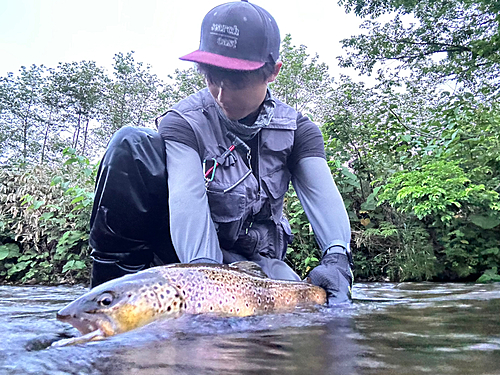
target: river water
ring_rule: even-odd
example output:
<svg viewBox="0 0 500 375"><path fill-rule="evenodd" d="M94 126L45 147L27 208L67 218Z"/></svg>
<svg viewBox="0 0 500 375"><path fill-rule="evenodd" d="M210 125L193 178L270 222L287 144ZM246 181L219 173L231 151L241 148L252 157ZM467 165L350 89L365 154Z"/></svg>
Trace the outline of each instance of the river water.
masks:
<svg viewBox="0 0 500 375"><path fill-rule="evenodd" d="M79 335L75 329L55 319L55 312L87 290L80 286L64 286L54 287L34 286L22 287L0 286L0 374L274 374L413 374L464 374L485 375L500 374L500 284L371 283L354 285L355 302L350 306L333 309L322 308L313 311L245 318L218 318L203 316L186 316L173 320L153 323L138 330L115 336L103 341L62 348L47 348L54 340Z"/></svg>

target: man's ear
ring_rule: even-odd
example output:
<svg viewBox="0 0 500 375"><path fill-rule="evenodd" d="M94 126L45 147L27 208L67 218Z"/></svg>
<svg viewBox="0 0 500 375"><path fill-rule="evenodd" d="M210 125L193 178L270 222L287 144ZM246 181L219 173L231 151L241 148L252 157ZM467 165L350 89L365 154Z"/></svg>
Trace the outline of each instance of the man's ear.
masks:
<svg viewBox="0 0 500 375"><path fill-rule="evenodd" d="M272 74L268 77L267 82L268 83L274 82L277 77L283 64L280 60L279 62L277 62L274 68L274 70Z"/></svg>

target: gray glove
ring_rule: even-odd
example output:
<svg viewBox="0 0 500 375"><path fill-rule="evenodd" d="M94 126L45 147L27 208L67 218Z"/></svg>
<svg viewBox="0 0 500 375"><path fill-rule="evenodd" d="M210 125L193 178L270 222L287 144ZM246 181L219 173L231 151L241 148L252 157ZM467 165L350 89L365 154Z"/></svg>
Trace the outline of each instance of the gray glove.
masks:
<svg viewBox="0 0 500 375"><path fill-rule="evenodd" d="M327 253L323 258L318 266L316 267L310 272L309 277L312 284L319 286L326 290L329 306L348 302L351 300L353 277L351 269L351 263L352 263L346 254L338 253Z"/></svg>

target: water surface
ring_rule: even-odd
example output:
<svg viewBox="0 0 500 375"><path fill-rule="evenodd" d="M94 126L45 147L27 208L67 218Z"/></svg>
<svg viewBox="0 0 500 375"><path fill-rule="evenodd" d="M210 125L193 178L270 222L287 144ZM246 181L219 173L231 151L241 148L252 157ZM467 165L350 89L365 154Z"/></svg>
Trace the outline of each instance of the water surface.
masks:
<svg viewBox="0 0 500 375"><path fill-rule="evenodd" d="M55 312L84 292L85 288L78 286L45 287L41 286L18 287L0 286L0 324L3 333L0 345L0 374L286 374L464 374L485 375L500 374L500 284L371 283L355 285L354 293L357 300L350 306L341 308L244 318L216 318L204 316L185 316L175 320L154 323L138 330L113 337L104 341L69 347L45 349L55 340L78 335L75 329L55 319Z"/></svg>

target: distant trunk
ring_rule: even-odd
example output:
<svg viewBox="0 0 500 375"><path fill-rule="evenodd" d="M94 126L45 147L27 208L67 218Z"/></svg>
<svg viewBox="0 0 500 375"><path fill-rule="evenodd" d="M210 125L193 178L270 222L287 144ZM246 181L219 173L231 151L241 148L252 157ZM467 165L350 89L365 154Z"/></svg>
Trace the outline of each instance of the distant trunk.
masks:
<svg viewBox="0 0 500 375"><path fill-rule="evenodd" d="M79 137L81 122L81 111L79 111L78 114L78 118L77 127L74 134L73 138L73 142L72 146L75 150L77 147L77 145Z"/></svg>
<svg viewBox="0 0 500 375"><path fill-rule="evenodd" d="M119 128L117 129L121 129L124 125L124 117L126 104L126 92L125 88L124 88L122 100L120 104L121 104L120 117L120 121Z"/></svg>
<svg viewBox="0 0 500 375"><path fill-rule="evenodd" d="M23 154L22 152L23 158L23 162L26 163L27 156L28 136L28 128L29 118L31 106L33 102L33 89L31 92L30 102L26 110L26 112L23 121Z"/></svg>
<svg viewBox="0 0 500 375"><path fill-rule="evenodd" d="M22 151L23 158L23 162L26 163L27 153L27 133L28 121L28 117L27 115L24 119L23 126L23 153Z"/></svg>
<svg viewBox="0 0 500 375"><path fill-rule="evenodd" d="M87 119L84 131L84 137L83 144L82 153L83 157L85 155L86 147L88 132L89 121L89 117L87 115Z"/></svg>
<svg viewBox="0 0 500 375"><path fill-rule="evenodd" d="M51 107L48 120L46 123L47 124L46 127L45 131L43 144L41 153L41 157L40 164L43 164L45 156L45 152L47 145L49 132L51 124L51 118L53 110L53 107Z"/></svg>

